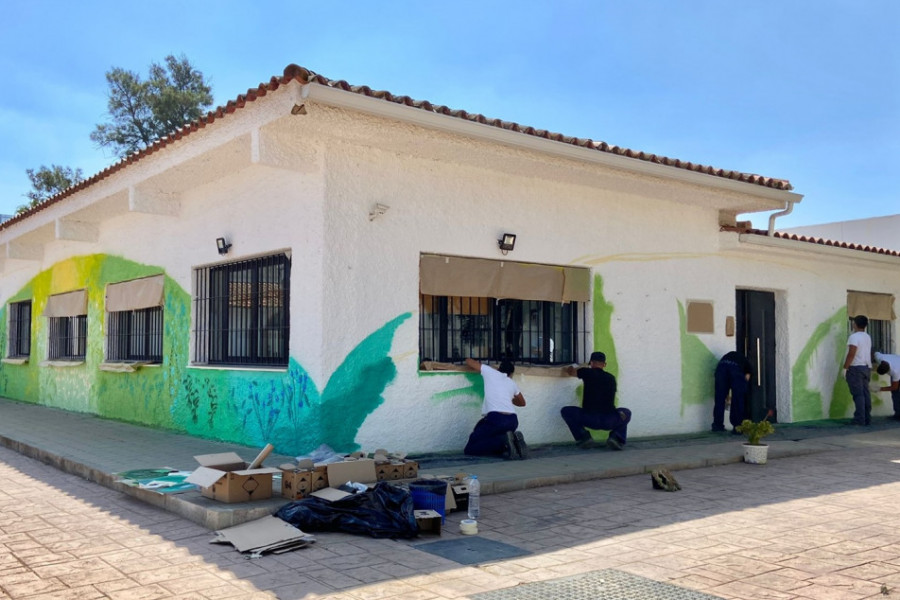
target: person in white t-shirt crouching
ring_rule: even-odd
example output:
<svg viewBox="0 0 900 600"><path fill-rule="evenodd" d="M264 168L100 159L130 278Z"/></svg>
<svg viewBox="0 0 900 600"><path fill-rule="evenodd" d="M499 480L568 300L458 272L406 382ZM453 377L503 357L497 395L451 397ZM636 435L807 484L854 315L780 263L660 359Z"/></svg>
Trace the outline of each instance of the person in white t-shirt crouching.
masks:
<svg viewBox="0 0 900 600"><path fill-rule="evenodd" d="M853 333L849 336L847 344L848 350L843 366L847 383L854 402L855 408L853 420L855 424L867 426L871 424L871 396L869 387L871 375L871 339L866 330L868 323L867 317L863 315L858 315L853 318Z"/></svg>
<svg viewBox="0 0 900 600"><path fill-rule="evenodd" d="M876 352L874 354L877 375L889 375L890 381L890 385L882 387L879 383L875 383L870 387L870 391L877 392L891 391L892 403L894 412L893 419L900 420L900 356L893 354L887 354Z"/></svg>
<svg viewBox="0 0 900 600"><path fill-rule="evenodd" d="M482 456L494 456L524 459L528 457L528 450L522 433L517 431L518 423L516 407L524 407L527 402L512 378L515 368L510 360L501 361L498 370L467 357L465 362L468 367L481 373L484 383L484 396L481 418L470 435L464 450L465 455Z"/></svg>

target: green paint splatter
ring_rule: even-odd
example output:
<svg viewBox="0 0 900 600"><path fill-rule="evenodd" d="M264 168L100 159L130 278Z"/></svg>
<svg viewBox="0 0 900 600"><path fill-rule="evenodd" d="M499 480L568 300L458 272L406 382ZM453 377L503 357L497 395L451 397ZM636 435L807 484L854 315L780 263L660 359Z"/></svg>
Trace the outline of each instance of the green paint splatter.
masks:
<svg viewBox="0 0 900 600"><path fill-rule="evenodd" d="M605 370L618 378L619 364L614 340L612 336L612 315L614 308L612 304L606 301L603 295L603 279L598 273L594 278L593 310L594 322L594 350L605 352L607 365Z"/></svg>
<svg viewBox="0 0 900 600"><path fill-rule="evenodd" d="M687 333L686 312L681 301L678 301L681 361L681 416L688 405L697 405L712 404L714 400L714 375L717 362L717 358L697 336Z"/></svg>
<svg viewBox="0 0 900 600"><path fill-rule="evenodd" d="M340 451L357 449L354 439L366 417L383 402L382 391L396 377L396 368L388 355L395 331L411 314L400 315L360 342L332 376L321 397L307 372L292 358L285 372L254 370L189 368L190 295L169 277L165 277L163 359L160 365L146 366L133 373L113 373L98 369L104 359L106 316L104 309L106 284L163 273L163 269L108 255L90 255L64 260L37 275L6 302L32 298L32 357L26 365L0 364L0 393L9 398L95 414L108 418L186 432L201 437L258 446L271 442L281 454L303 453L325 443ZM41 357L47 356L47 319L40 317L49 295L79 289L88 290L88 344L84 364L63 368L40 367ZM0 344L6 354L6 304L0 310Z"/></svg>
<svg viewBox="0 0 900 600"><path fill-rule="evenodd" d="M845 345L847 336L847 308L843 307L830 318L819 324L803 348L792 368L792 418L794 422L817 420L824 417L824 405L821 392L811 387L809 379L809 373L816 355L827 340L837 338L836 348L840 349L840 339ZM838 404L846 407L848 401L852 404L846 384L838 375L833 394L838 394L843 387L848 397L838 400ZM835 374L840 374L841 361L835 365ZM837 360L842 361L844 356L838 349ZM838 397L833 395L832 407L835 407L834 399Z"/></svg>

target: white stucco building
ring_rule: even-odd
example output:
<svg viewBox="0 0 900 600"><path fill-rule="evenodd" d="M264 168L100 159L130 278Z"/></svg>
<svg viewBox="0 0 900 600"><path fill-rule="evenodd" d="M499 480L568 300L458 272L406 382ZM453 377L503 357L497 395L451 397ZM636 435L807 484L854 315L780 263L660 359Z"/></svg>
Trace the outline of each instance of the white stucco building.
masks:
<svg viewBox="0 0 900 600"><path fill-rule="evenodd" d="M529 403L520 413L520 429L531 444L571 441L558 411L578 400L578 379L562 377L562 368L602 349L619 384L618 403L633 410L631 437L707 430L712 419L712 370L719 355L739 347L757 367L750 412L757 420L770 410L779 422L846 417L853 409L838 367L845 351L848 315L864 308L878 325L878 345L893 353L895 299L900 292L900 255L832 246L741 228L734 215L785 211L801 200L787 181L713 168L537 130L334 81L291 64L284 73L175 134L0 226L0 299L4 303L0 396L256 445L271 441L281 453L302 453L325 443L338 450L386 448L412 452L459 451L480 413L480 377L459 366L466 355L492 362L509 355L517 362L516 381ZM516 236L514 249L502 251L497 242L507 232ZM874 413L891 413L883 398Z"/></svg>

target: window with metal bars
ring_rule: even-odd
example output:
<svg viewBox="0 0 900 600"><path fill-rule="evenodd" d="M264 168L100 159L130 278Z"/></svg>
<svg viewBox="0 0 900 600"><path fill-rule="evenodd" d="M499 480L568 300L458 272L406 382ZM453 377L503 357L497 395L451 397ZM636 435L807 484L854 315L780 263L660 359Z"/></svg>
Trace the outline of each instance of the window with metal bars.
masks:
<svg viewBox="0 0 900 600"><path fill-rule="evenodd" d="M30 357L32 300L28 300L9 304L9 322L8 357L13 358L25 358Z"/></svg>
<svg viewBox="0 0 900 600"><path fill-rule="evenodd" d="M894 345L892 331L892 321L886 320L869 319L867 328L867 332L870 336L872 343L872 351L887 354L894 354ZM853 332L852 319L848 327L848 335Z"/></svg>
<svg viewBox="0 0 900 600"><path fill-rule="evenodd" d="M284 253L275 255L196 269L194 273L194 362L198 364L247 366L287 366L289 355L290 259Z"/></svg>
<svg viewBox="0 0 900 600"><path fill-rule="evenodd" d="M49 348L48 357L52 360L69 360L73 361L84 360L86 354L87 320L86 314L77 316L55 317L49 318Z"/></svg>
<svg viewBox="0 0 900 600"><path fill-rule="evenodd" d="M163 319L163 308L158 306L143 309L109 312L107 319L107 350L106 361L111 362L130 362L135 361L155 363L162 363Z"/></svg>
<svg viewBox="0 0 900 600"><path fill-rule="evenodd" d="M471 297L420 295L419 352L422 361L460 362L469 357L478 360L498 361L504 358L519 362L541 365L569 364L580 361L588 338L587 333L578 327L585 322L585 305L577 302L563 303L541 301Z"/></svg>

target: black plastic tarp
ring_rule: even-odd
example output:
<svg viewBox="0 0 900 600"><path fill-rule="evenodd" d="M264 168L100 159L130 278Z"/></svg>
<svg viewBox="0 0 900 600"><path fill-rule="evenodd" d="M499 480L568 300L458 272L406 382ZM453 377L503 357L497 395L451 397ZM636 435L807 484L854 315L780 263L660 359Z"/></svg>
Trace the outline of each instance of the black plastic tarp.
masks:
<svg viewBox="0 0 900 600"><path fill-rule="evenodd" d="M414 514L413 500L408 490L381 481L373 489L358 493L336 501L330 501L315 497L306 498L292 502L283 507L274 515L306 532L317 532L334 531L355 534L369 535L376 538L411 538L417 535L418 530Z"/></svg>

